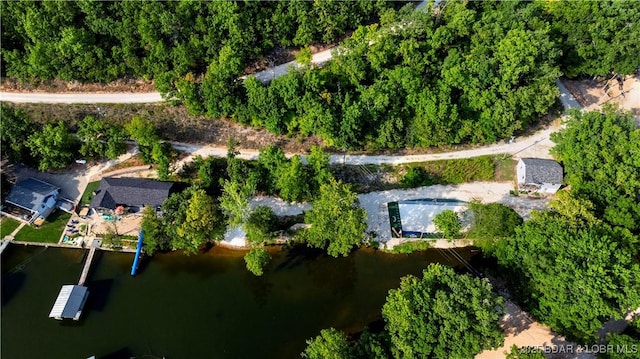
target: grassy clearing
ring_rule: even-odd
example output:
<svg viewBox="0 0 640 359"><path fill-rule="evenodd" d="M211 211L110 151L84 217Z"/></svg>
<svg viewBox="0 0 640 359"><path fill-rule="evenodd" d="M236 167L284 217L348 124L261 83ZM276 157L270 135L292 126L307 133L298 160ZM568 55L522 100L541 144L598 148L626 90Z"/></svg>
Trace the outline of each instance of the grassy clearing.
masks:
<svg viewBox="0 0 640 359"><path fill-rule="evenodd" d="M391 253L402 254L408 254L417 251L425 250L431 248L431 244L427 241L421 240L419 241L414 241L406 242L396 246L388 252Z"/></svg>
<svg viewBox="0 0 640 359"><path fill-rule="evenodd" d="M457 184L476 181L490 181L494 179L495 166L491 156L483 156L472 158L448 160L414 163L402 166L398 166L397 174L402 176L400 181L404 188L411 188L439 184Z"/></svg>
<svg viewBox="0 0 640 359"><path fill-rule="evenodd" d="M3 238L8 235L12 233L20 224L20 222L11 218L6 217L2 217L2 219L0 219L0 238Z"/></svg>
<svg viewBox="0 0 640 359"><path fill-rule="evenodd" d="M505 155L499 155L492 158L495 166L494 175L494 181L515 181L516 172L515 174L517 161L513 159L511 155Z"/></svg>
<svg viewBox="0 0 640 359"><path fill-rule="evenodd" d="M66 225L71 217L71 214L58 210L57 210L51 214L40 228L36 228L31 226L25 226L19 231L15 237L15 241L43 242L48 243L57 243L59 240L61 235L64 230Z"/></svg>
<svg viewBox="0 0 640 359"><path fill-rule="evenodd" d="M87 184L87 186L84 192L83 193L80 203L82 205L89 205L93 197L93 192L99 187L100 181L95 181Z"/></svg>
<svg viewBox="0 0 640 359"><path fill-rule="evenodd" d="M485 156L463 159L446 160L412 163L395 166L385 165L369 165L355 166L333 165L332 171L336 177L355 186L356 191L365 192L404 188L412 188L440 184L444 185L464 183L478 181L513 181L515 174L515 162L510 155L497 155L495 156Z"/></svg>

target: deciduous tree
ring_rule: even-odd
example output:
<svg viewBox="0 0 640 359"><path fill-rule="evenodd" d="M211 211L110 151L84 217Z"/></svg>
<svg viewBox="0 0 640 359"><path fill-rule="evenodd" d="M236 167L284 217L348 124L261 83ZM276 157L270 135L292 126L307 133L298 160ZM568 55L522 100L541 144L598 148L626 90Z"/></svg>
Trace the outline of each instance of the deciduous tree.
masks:
<svg viewBox="0 0 640 359"><path fill-rule="evenodd" d="M574 340L591 342L597 339L598 331L606 321L623 317L628 311L640 307L640 267L634 258L639 252L629 231L612 228L606 224L575 227L572 219L553 212L536 213L517 230L514 237L499 240L495 253L499 263L508 270L513 292L517 293L523 304L537 318L559 332Z"/></svg>
<svg viewBox="0 0 640 359"><path fill-rule="evenodd" d="M494 294L488 280L476 278L466 274L456 274L452 268L437 264L430 264L421 277L408 276L401 279L400 289L391 289L382 311L391 340L393 355L397 358L457 358L472 357L483 350L499 347L504 341L502 329L498 323L504 312L502 298Z"/></svg>
<svg viewBox="0 0 640 359"><path fill-rule="evenodd" d="M433 222L435 226L437 231L442 234L445 238L449 239L453 239L460 236L460 232L462 228L461 222L459 217L454 211L450 210L446 210L434 216Z"/></svg>
<svg viewBox="0 0 640 359"><path fill-rule="evenodd" d="M311 359L348 359L353 357L345 334L333 328L329 329L323 329L317 337L307 341L307 347L302 354L302 358Z"/></svg>
<svg viewBox="0 0 640 359"><path fill-rule="evenodd" d="M586 198L594 204L597 215L612 224L623 226L635 232L640 231L640 203L638 195L640 189L640 129L636 128L631 114L620 110L612 106L605 106L602 111L581 112L577 111L572 112L566 122L566 127L562 131L552 134L551 138L556 144L551 150L553 155L563 164L566 174L566 182L572 186L572 193L577 199Z"/></svg>
<svg viewBox="0 0 640 359"><path fill-rule="evenodd" d="M322 248L326 249L328 254L335 257L348 255L352 249L363 242L366 228L366 212L360 207L357 196L344 184L332 179L326 183L321 185L318 197L312 203L312 210L305 214L305 222L311 225L305 235L307 243L310 247Z"/></svg>
<svg viewBox="0 0 640 359"><path fill-rule="evenodd" d="M194 190L188 205L186 212L185 221L176 228L176 232L179 238L172 240L173 249L179 249L183 250L188 254L193 254L197 252L203 244L212 241L217 241L221 240L221 234L215 229L219 227L218 223L221 219L219 215L215 204L212 198L208 196L204 190Z"/></svg>
<svg viewBox="0 0 640 359"><path fill-rule="evenodd" d="M77 143L75 138L72 136L67 127L63 122L59 122L57 125L47 124L39 131L32 134L29 138L26 144L31 150L32 155L38 160L38 167L41 171L45 171L49 169L57 169L64 168L71 163Z"/></svg>
<svg viewBox="0 0 640 359"><path fill-rule="evenodd" d="M266 249L262 248L252 248L244 257L244 261L245 259L247 269L252 273L257 276L262 276L264 273L264 269L271 259L271 257Z"/></svg>

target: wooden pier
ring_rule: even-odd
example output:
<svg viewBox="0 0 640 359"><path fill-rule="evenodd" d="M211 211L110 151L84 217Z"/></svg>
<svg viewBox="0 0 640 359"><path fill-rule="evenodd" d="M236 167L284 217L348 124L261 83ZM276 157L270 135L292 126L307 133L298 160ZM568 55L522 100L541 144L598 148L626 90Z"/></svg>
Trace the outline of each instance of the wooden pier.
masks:
<svg viewBox="0 0 640 359"><path fill-rule="evenodd" d="M83 286L85 282L89 272L93 258L97 248L101 245L99 240L94 240L91 245L88 256L87 256L81 275L79 280L78 285Z"/></svg>
<svg viewBox="0 0 640 359"><path fill-rule="evenodd" d="M7 240L4 239L0 240L0 254L2 253L9 244L10 242L10 240Z"/></svg>

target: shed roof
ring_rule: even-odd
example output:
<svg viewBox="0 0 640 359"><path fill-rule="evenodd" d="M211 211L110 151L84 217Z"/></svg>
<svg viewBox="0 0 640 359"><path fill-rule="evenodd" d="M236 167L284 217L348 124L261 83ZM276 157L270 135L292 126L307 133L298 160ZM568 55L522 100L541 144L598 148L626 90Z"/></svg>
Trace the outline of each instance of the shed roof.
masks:
<svg viewBox="0 0 640 359"><path fill-rule="evenodd" d="M65 319L71 319L78 320L80 312L81 312L88 296L88 288L80 285L63 285L49 315L50 318Z"/></svg>
<svg viewBox="0 0 640 359"><path fill-rule="evenodd" d="M162 204L168 197L174 184L173 182L163 182L149 179L135 178L121 178L105 177L102 180L96 194L91 202L91 207L98 208L98 207L114 209L117 205L136 206L147 205L158 206Z"/></svg>
<svg viewBox="0 0 640 359"><path fill-rule="evenodd" d="M519 160L525 164L525 179L524 183L535 183L539 184L544 183L551 183L558 184L562 182L563 176L563 170L560 164L554 160L533 158L523 158Z"/></svg>
<svg viewBox="0 0 640 359"><path fill-rule="evenodd" d="M29 178L15 184L8 195L6 201L21 207L36 212L46 197L59 190L59 187L50 184L34 178Z"/></svg>

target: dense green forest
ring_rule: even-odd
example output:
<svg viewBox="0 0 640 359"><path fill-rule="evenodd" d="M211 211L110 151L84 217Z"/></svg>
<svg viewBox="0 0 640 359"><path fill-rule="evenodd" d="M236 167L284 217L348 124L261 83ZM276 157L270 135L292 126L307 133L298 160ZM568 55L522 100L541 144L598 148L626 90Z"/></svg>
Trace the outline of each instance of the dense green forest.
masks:
<svg viewBox="0 0 640 359"><path fill-rule="evenodd" d="M521 132L549 111L558 94L553 82L560 76L596 76L631 73L637 68L640 48L640 3L624 1L575 2L571 1L496 2L447 1L436 11L414 12L412 4L396 11L404 3L379 1L203 2L2 2L2 67L6 75L29 81L55 78L86 81L108 81L123 77L153 78L156 88L168 98L180 99L192 113L204 113L214 118L227 117L277 133L320 136L328 146L341 149L422 147L461 143L489 143ZM273 49L334 42L355 28L355 32L340 45L336 59L323 68L305 67L264 85L250 77L246 81L237 79Z"/></svg>
<svg viewBox="0 0 640 359"><path fill-rule="evenodd" d="M404 2L370 1L271 1L267 2L247 1L116 1L55 1L37 2L21 1L1 2L2 28L2 68L6 75L26 80L60 79L99 82L111 81L123 77L155 79L159 89L176 78L191 73L198 75L205 73L210 64L221 62L236 76L244 71L245 67L275 49L285 47L302 47L316 43L332 43L360 25L377 21L379 14L390 8L402 6Z"/></svg>

